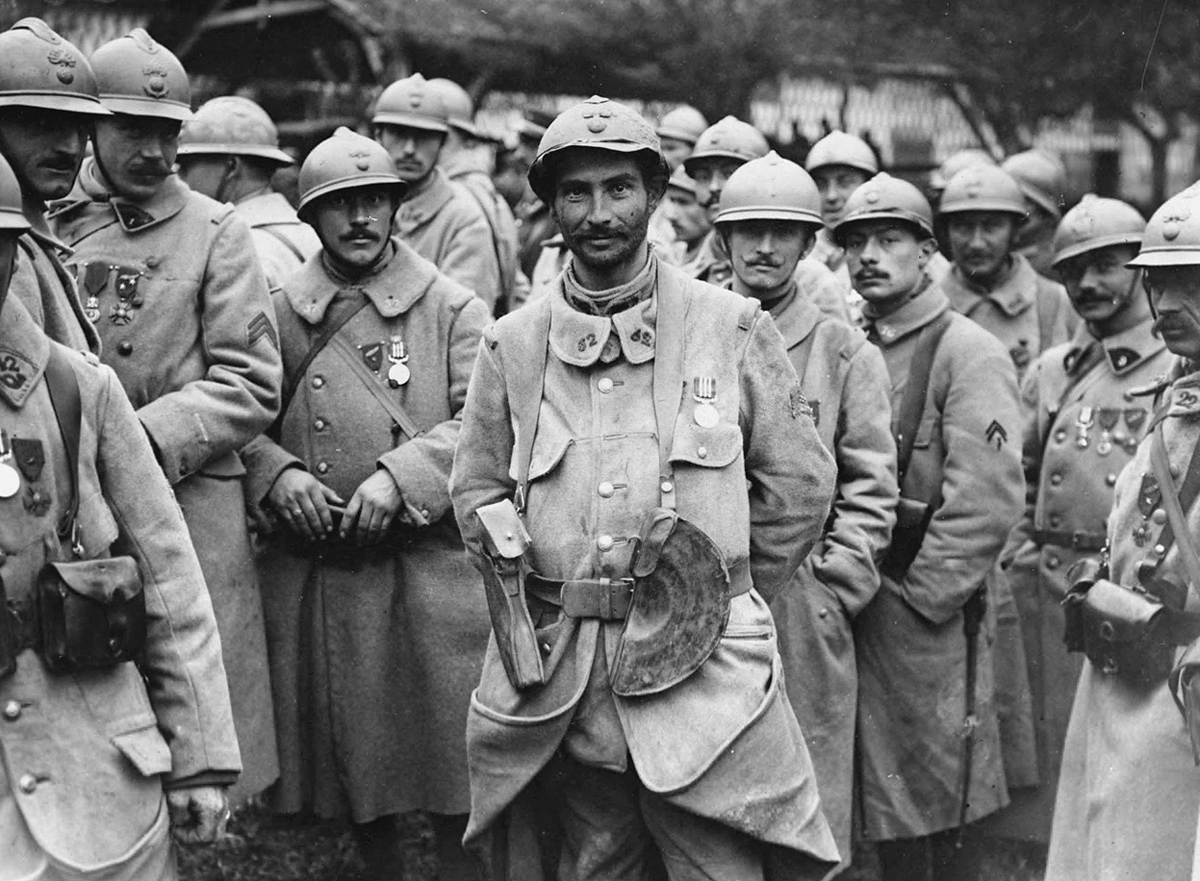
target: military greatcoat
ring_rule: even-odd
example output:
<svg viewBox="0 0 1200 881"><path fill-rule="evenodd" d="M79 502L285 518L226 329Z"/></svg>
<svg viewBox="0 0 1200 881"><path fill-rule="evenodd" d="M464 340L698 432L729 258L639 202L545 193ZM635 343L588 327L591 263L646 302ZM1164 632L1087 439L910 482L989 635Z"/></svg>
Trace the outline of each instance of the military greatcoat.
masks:
<svg viewBox="0 0 1200 881"><path fill-rule="evenodd" d="M394 233L421 256L435 264L440 272L472 291L492 309L501 296L501 271L487 218L474 197L459 184L452 183L442 169L435 168L421 190L411 192L401 204L394 218Z"/></svg>
<svg viewBox="0 0 1200 881"><path fill-rule="evenodd" d="M460 185L478 204L487 220L499 267L502 297L501 312L509 311L521 304L513 299L517 290L519 269L518 258L519 237L515 217L507 202L499 194L490 176L470 154L464 154L458 162L445 166L445 170L452 183Z"/></svg>
<svg viewBox="0 0 1200 881"><path fill-rule="evenodd" d="M284 280L320 249L320 242L312 227L301 221L287 199L280 193L264 190L242 199L234 204L236 214L248 225L270 289L277 290Z"/></svg>
<svg viewBox="0 0 1200 881"><path fill-rule="evenodd" d="M1166 374L1173 358L1146 322L1099 341L1082 324L1071 341L1049 349L1032 364L1021 392L1027 416L1024 438L1024 464L1027 482L1025 515L1010 536L1001 559L1019 611L1036 722L1038 786L1010 790L1013 803L987 822L987 831L1005 836L1048 841L1064 740L1083 655L1068 653L1063 642L1064 620L1061 603L1069 587L1066 574L1078 559L1096 554L1104 544L1106 524L1117 477L1134 453L1149 420L1151 401L1131 393Z"/></svg>
<svg viewBox="0 0 1200 881"><path fill-rule="evenodd" d="M469 379L480 335L490 316L485 304L400 242L389 262L355 284L330 274L320 253L289 279L275 298L283 339L305 339L304 353L328 316L346 300L369 301L316 356L300 378L281 425L278 443L261 437L246 452L252 501L260 503L284 468L303 467L349 502L356 488L379 467L388 470L404 498L404 524L376 548L352 548L350 565L320 558L281 531L274 534L260 560L280 742L281 778L274 805L287 813L303 810L362 821L419 808L446 814L466 813L468 804L464 730L470 693L478 678L490 626L480 579L465 555L450 512L448 481ZM410 380L396 389L388 385L389 343L396 335L406 347ZM407 439L377 397L386 394L406 410L422 434ZM373 377L371 386L347 364L345 346ZM286 345L288 375L297 368Z"/></svg>
<svg viewBox="0 0 1200 881"><path fill-rule="evenodd" d="M278 775L261 600L245 514L244 469L236 451L268 426L278 409L281 372L277 333L268 291L249 232L231 208L192 191L175 176L168 177L152 199L136 204L109 194L101 182L93 160L85 162L76 191L52 212L58 233L75 249L70 261L103 342L103 359L117 374L136 410L183 511L208 585L221 634L238 736L247 771L233 794L235 800L265 789Z"/></svg>
<svg viewBox="0 0 1200 881"><path fill-rule="evenodd" d="M925 501L940 492L941 500L914 561L899 581L884 574L880 591L855 621L859 666L859 728L865 837L874 840L920 837L959 825L965 753L963 733L966 710L967 646L963 625L963 606L984 582L1022 509L1023 489L1019 443L1021 415L1014 370L1006 351L991 335L967 319L953 314L931 366L929 385L909 467L901 488L901 496ZM977 645L973 743L967 823L986 816L1007 803L992 675L993 630L986 621ZM950 307L939 288L932 285L873 326L890 373L893 423L897 420L921 330Z"/></svg>
<svg viewBox="0 0 1200 881"><path fill-rule="evenodd" d="M1116 676L1101 673L1085 658L1068 726L1052 826L1046 881L1122 881L1133 878L1185 881L1193 877L1193 852L1200 802L1200 768L1195 764L1188 732L1165 683L1145 688L1132 687ZM1139 505L1144 477L1153 473L1150 458L1151 441L1147 437L1117 479L1107 531L1110 554L1110 581L1127 586L1138 586L1138 564L1155 562L1154 548L1167 520L1155 510L1146 515ZM1171 473L1183 475L1200 438L1200 373L1193 372L1174 380L1162 402L1169 408L1162 424ZM1163 558L1156 575L1183 586L1189 581L1176 542ZM1193 541L1200 533L1200 506L1195 505L1185 514ZM1188 606L1194 608L1197 587L1192 586Z"/></svg>
<svg viewBox="0 0 1200 881"><path fill-rule="evenodd" d="M652 296L610 317L586 314L568 305L562 280L551 295L501 319L485 334L469 393L450 487L468 548L481 551L478 507L513 496L515 431L508 384L536 358L545 358L545 378L533 448L525 522L533 541L529 563L546 578L625 577L645 516L659 505L661 491L653 379L657 358L678 358L689 391L696 376L714 379L719 420L708 427L694 417L699 399L678 389L678 411L669 453L677 511L713 538L742 593L733 598L725 634L709 659L679 684L652 696L622 699L610 692L607 674L624 622L563 616L544 686L517 692L506 676L493 637L467 721L472 810L465 841L485 854L493 878L505 877L495 844L516 828L521 793L559 749L589 765L624 772L630 757L643 786L676 807L740 830L798 865L796 877L818 877L839 858L819 803L808 753L783 690L773 621L767 605L819 537L833 495L834 465L813 427L778 332L756 304L689 278L652 257ZM535 332L541 321L549 324L549 351Z"/></svg>
<svg viewBox="0 0 1200 881"><path fill-rule="evenodd" d="M21 484L16 494L0 500L0 572L9 602L27 602L45 562L71 559L55 530L75 485L79 501L77 522L85 559L128 553L136 558L144 585L148 622L145 653L140 661L76 674L52 674L32 648L19 653L16 672L0 681L0 880L41 878L48 859L53 878L101 878L117 881L158 881L176 877L167 836L168 817L162 788L194 782L229 784L241 769L213 612L184 524L139 423L116 377L107 367L61 348L80 387L81 413L78 468L72 472L43 374L54 344L43 335L21 302L10 297L0 311L0 426L12 445Z"/></svg>
<svg viewBox="0 0 1200 881"><path fill-rule="evenodd" d="M891 430L890 383L882 355L861 331L822 315L815 305L801 297L794 288L770 310L783 337L823 443L833 454L839 471L831 518L820 541L770 606L776 622L787 691L811 755L824 811L844 859L850 856L854 748L858 678L851 621L869 602L881 584L876 562L889 543L898 493L895 472L896 449Z"/></svg>

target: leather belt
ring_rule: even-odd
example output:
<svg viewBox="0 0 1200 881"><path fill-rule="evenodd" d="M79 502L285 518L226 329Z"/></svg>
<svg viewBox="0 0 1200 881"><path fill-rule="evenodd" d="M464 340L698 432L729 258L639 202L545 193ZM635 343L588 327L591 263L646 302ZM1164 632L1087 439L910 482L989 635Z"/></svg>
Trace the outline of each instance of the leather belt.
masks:
<svg viewBox="0 0 1200 881"><path fill-rule="evenodd" d="M1093 533L1081 531L1063 531L1035 529L1033 533L1033 541L1040 546L1048 545L1063 548L1084 551L1099 551L1103 549L1108 537L1103 533Z"/></svg>
<svg viewBox="0 0 1200 881"><path fill-rule="evenodd" d="M597 618L608 621L623 620L627 616L634 589L634 578L611 579L607 578L562 580L548 579L531 572L526 579L526 587L538 598L555 605L561 606L567 615L577 618Z"/></svg>
<svg viewBox="0 0 1200 881"><path fill-rule="evenodd" d="M37 623L35 597L31 595L19 600L8 600L3 611L6 619L4 624L8 629L13 642L14 655L28 649L36 649L41 641Z"/></svg>

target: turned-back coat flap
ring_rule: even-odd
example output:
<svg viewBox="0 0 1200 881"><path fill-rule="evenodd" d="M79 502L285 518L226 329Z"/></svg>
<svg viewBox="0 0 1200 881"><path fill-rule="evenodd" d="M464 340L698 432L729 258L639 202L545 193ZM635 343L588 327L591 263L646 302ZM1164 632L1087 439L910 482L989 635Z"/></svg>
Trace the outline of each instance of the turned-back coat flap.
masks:
<svg viewBox="0 0 1200 881"><path fill-rule="evenodd" d="M922 836L958 825L963 774L966 658L962 608L981 586L1022 510L1023 488L1019 442L1021 415L1014 369L1006 351L991 335L963 317L953 314L932 363L927 395L908 470L900 489L902 497L925 500L939 491L942 499L914 562L899 581L884 574L880 591L856 621L860 687L859 729L866 836L878 840ZM979 819L1007 803L992 678L993 629L986 623L979 637L975 711L979 723L974 735L967 822ZM874 321L890 376L893 423L908 381L920 330L949 308L938 288L930 287L890 315Z"/></svg>
<svg viewBox="0 0 1200 881"><path fill-rule="evenodd" d="M144 585L148 619L146 650L138 664L124 663L103 671L51 675L33 649L20 653L16 673L0 681L0 842L0 864L7 863L22 837L22 819L43 852L89 870L117 864L149 831L166 823L162 784L210 772L229 780L241 769L213 612L185 526L162 475L155 470L149 444L115 376L109 369L62 349L79 385L82 404L78 470L72 473L43 375L51 345L19 301L9 298L0 312L0 426L20 451L21 491L0 501L0 557L8 600L28 599L44 561L69 559L55 532L75 483L79 492L78 522L85 558L131 553L136 558Z"/></svg>
<svg viewBox="0 0 1200 881"><path fill-rule="evenodd" d="M175 176L167 178L155 196L135 204L107 192L93 160L86 161L75 191L51 213L59 235L74 249L67 266L78 279L82 297L103 342L102 359L117 373L154 447L155 452L183 510L209 589L222 638L238 734L247 769L233 798L265 789L278 774L260 595L245 514L244 469L236 451L271 424L279 405L281 370L277 330L266 284L248 229L231 208L192 191Z"/></svg>
<svg viewBox="0 0 1200 881"><path fill-rule="evenodd" d="M272 291L277 290L285 279L298 269L310 257L320 249L320 242L313 228L300 220L292 206L282 194L274 192L262 192L234 203L235 212L248 226L269 287Z"/></svg>
<svg viewBox="0 0 1200 881"><path fill-rule="evenodd" d="M1200 768L1195 764L1188 732L1165 682L1145 688L1132 687L1118 677L1101 673L1085 658L1068 725L1053 820L1046 881L1116 881L1131 878L1150 878L1186 881L1193 876L1193 849L1200 806ZM1142 505L1144 481L1153 474L1150 456L1151 439L1146 438L1118 477L1107 525L1110 580L1129 587L1139 585L1138 565L1157 561L1155 548L1167 519ZM1167 408L1162 426L1171 474L1184 475L1200 437L1200 374L1192 372L1175 380L1161 403ZM1159 564L1156 575L1180 586L1189 582L1177 541ZM1200 536L1200 504L1185 513L1191 537ZM1196 589L1192 585L1189 606L1196 602Z"/></svg>
<svg viewBox="0 0 1200 881"><path fill-rule="evenodd" d="M851 622L880 587L876 561L889 544L898 492L895 471L896 450L891 431L890 383L883 357L861 331L827 317L795 290L770 311L784 339L822 442L836 459L838 474L831 519L817 546L770 605L777 629L787 691L812 757L824 811L844 858L850 855L853 764L858 678Z"/></svg>
<svg viewBox="0 0 1200 881"><path fill-rule="evenodd" d="M43 212L39 209L28 209L26 213L34 216L33 228L18 238L19 249L10 284L10 294L23 303L36 323L53 340L76 350L100 353L100 339L90 320L85 316L73 276L64 268L63 261L69 257L70 249L52 236L47 228Z"/></svg>
<svg viewBox="0 0 1200 881"><path fill-rule="evenodd" d="M446 167L445 170L452 183L460 186L476 201L487 220L500 271L500 286L504 311L509 311L521 304L514 302L514 294L517 288L519 268L518 256L519 236L515 217L511 208L497 190L489 174L477 163L472 162L468 156L464 161Z"/></svg>
<svg viewBox="0 0 1200 881"><path fill-rule="evenodd" d="M594 697L589 683L605 679L593 666L612 662L622 623L564 617L556 627L546 686L519 692L508 682L492 639L467 725L473 808L466 839L484 849L506 810L561 745L603 767L622 769L629 754L644 785L683 809L718 820L807 860L835 861L838 855L819 806L808 754L790 708L782 698L774 626L764 599L775 595L818 537L830 506L834 476L832 460L817 436L777 329L755 304L689 278L659 261L654 296L606 319L577 312L565 300L562 282L544 299L501 319L486 333L471 383L451 485L457 516L470 549L481 549L477 508L513 495L516 475L514 414L508 397L541 357L546 370L532 455L526 524L533 540L531 565L548 578L626 576L635 538L647 513L659 505L660 477L653 377L659 339L676 333L685 388L666 395L680 398L669 455L678 512L710 535L736 578L749 574L755 589L733 598L728 626L714 654L692 676L662 693L642 698ZM586 690L590 701L615 701L614 731L597 732L575 713ZM695 376L714 380L719 421L694 418L698 400L691 392ZM625 357L600 361L612 334ZM549 324L549 351L536 339L539 321Z"/></svg>
<svg viewBox="0 0 1200 881"><path fill-rule="evenodd" d="M336 302L366 297L369 301L316 356L299 379L276 443L261 437L246 451L251 502L260 503L283 468L304 467L348 501L358 485L380 467L392 474L404 500L403 526L379 548L362 550L360 564L352 570L315 560L280 532L272 537L260 562L283 771L274 804L284 811L312 810L323 816L349 815L356 823L418 807L452 815L468 808L464 728L470 692L477 682L490 627L480 578L467 559L451 515L448 481L469 379L481 333L489 318L486 305L399 241L387 266L353 286L329 276L320 253L289 279L275 299L283 339L300 338L305 352ZM394 397L421 429L420 437L406 439L363 380L346 362L340 346L347 345L377 379L380 392ZM397 390L388 386L388 344L394 335L405 342L411 379Z"/></svg>

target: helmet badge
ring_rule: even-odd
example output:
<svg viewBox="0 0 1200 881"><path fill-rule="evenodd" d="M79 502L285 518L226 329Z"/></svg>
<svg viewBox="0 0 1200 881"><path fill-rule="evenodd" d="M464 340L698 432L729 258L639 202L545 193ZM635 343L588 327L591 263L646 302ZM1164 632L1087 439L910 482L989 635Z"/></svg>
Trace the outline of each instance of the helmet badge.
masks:
<svg viewBox="0 0 1200 881"><path fill-rule="evenodd" d="M59 48L51 49L47 56L48 61L58 69L54 72L59 81L65 85L72 83L75 77L73 70L77 63L75 59L69 51Z"/></svg>
<svg viewBox="0 0 1200 881"><path fill-rule="evenodd" d="M1073 220L1071 227L1073 234L1081 238L1089 237L1092 234L1095 227L1095 219L1090 211L1086 210L1079 212Z"/></svg>
<svg viewBox="0 0 1200 881"><path fill-rule="evenodd" d="M159 99L167 97L169 93L169 88L167 81L168 72L165 67L155 64L148 64L142 67L142 73L147 78L142 88L148 96L155 99Z"/></svg>
<svg viewBox="0 0 1200 881"><path fill-rule="evenodd" d="M864 198L869 204L876 204L880 199L880 195L879 191L875 189L871 189L865 193Z"/></svg>
<svg viewBox="0 0 1200 881"><path fill-rule="evenodd" d="M589 108L582 112L583 119L587 120L587 127L590 132L597 134L603 132L607 126L607 120L613 116L613 111L608 107L602 106L597 109Z"/></svg>
<svg viewBox="0 0 1200 881"><path fill-rule="evenodd" d="M368 171L370 168L370 161L369 163L370 154L367 150L355 149L349 152L349 156L356 160L356 168L360 171Z"/></svg>
<svg viewBox="0 0 1200 881"><path fill-rule="evenodd" d="M966 184L966 192L969 197L978 197L982 187L981 181L977 180L973 180Z"/></svg>
<svg viewBox="0 0 1200 881"><path fill-rule="evenodd" d="M1186 221L1191 217L1191 210L1185 205L1178 207L1170 214L1164 218L1163 237L1168 241L1172 241L1178 237L1181 231L1181 224Z"/></svg>

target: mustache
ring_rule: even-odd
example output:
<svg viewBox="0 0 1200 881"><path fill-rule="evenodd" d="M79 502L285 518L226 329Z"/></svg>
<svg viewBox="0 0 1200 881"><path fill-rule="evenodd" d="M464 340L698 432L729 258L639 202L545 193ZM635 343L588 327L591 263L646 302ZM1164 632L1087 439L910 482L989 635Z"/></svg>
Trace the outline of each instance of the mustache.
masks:
<svg viewBox="0 0 1200 881"><path fill-rule="evenodd" d="M1184 331L1188 329L1188 322L1176 313L1160 313L1154 322L1153 327L1153 331L1157 333L1163 330L1174 331Z"/></svg>
<svg viewBox="0 0 1200 881"><path fill-rule="evenodd" d="M749 267L779 268L783 266L783 262L773 258L757 258L753 259L747 259L744 263Z"/></svg>
<svg viewBox="0 0 1200 881"><path fill-rule="evenodd" d="M382 236L374 231L366 227L354 228L350 231L339 236L340 240L345 241L349 241L359 239L368 239L374 241L378 241L382 240Z"/></svg>
<svg viewBox="0 0 1200 881"><path fill-rule="evenodd" d="M890 278L889 274L883 271L872 269L863 269L854 275L855 280L863 281L877 279L886 279Z"/></svg>
<svg viewBox="0 0 1200 881"><path fill-rule="evenodd" d="M39 163L40 167L58 171L71 171L75 170L79 163L80 157L67 153L58 153L44 160Z"/></svg>
<svg viewBox="0 0 1200 881"><path fill-rule="evenodd" d="M171 173L171 169L164 162L156 161L145 161L129 165L129 172L136 175L147 176L166 177Z"/></svg>

